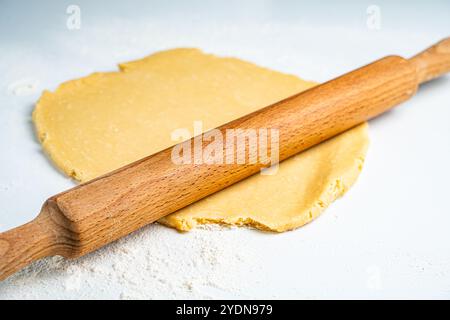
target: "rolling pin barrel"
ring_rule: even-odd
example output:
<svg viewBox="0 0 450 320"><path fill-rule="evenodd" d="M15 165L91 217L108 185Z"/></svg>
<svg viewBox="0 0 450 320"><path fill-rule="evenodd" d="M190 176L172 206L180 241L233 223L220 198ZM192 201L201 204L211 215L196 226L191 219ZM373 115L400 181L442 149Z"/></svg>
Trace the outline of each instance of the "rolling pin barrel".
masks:
<svg viewBox="0 0 450 320"><path fill-rule="evenodd" d="M171 147L99 178L52 197L45 203L39 216L29 224L0 234L0 279L7 277L30 262L49 255L61 255L71 258L81 256L130 233L141 227L258 172L267 165L261 162L240 164L209 164L203 163L179 164L173 163ZM446 39L409 60L396 56L387 57L335 79L233 121L218 128L222 134L229 129L250 129L273 128L278 130L279 150L268 149L268 153L279 152L278 157L281 161L378 115L411 97L420 83L450 71L450 40ZM196 137L185 143L193 144ZM224 147L223 154L228 152Z"/></svg>
<svg viewBox="0 0 450 320"><path fill-rule="evenodd" d="M110 174L53 197L47 203L53 213L64 217L66 227L76 238L77 245L66 256L75 257L90 252L143 226L258 172L264 165L260 163L248 164L174 164L171 158L172 147ZM394 56L390 56L338 78L231 122L218 128L222 132L231 129L245 129L276 128L279 132L279 161L283 160L314 145L367 120L408 99L416 91L417 85L415 68L407 60ZM189 143L194 144L194 137Z"/></svg>

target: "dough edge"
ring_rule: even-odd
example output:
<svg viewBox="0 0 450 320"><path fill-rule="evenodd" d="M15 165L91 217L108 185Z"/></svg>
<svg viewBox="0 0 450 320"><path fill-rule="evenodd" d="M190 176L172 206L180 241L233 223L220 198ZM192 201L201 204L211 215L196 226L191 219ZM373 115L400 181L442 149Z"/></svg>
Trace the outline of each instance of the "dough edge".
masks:
<svg viewBox="0 0 450 320"><path fill-rule="evenodd" d="M225 219L218 217L211 217L207 218L199 217L195 218L191 217L180 217L175 215L175 213L159 219L158 222L166 226L174 228L181 232L187 232L202 225L215 224L227 227L240 227L244 226L264 231L280 233L293 230L303 226L314 220L336 200L343 196L355 183L359 176L363 168L370 140L368 134L368 123L366 122L348 130L340 135L350 134L351 131L356 130L362 133L359 149L359 151L350 167L334 172L332 176L328 177L326 183L328 187L324 189L314 204L307 210L300 212L291 220L284 223L273 225L264 222L244 215L240 216L229 217ZM328 141L322 142L322 144L329 143L333 137ZM280 165L284 164L281 161ZM309 150L303 151L308 152Z"/></svg>

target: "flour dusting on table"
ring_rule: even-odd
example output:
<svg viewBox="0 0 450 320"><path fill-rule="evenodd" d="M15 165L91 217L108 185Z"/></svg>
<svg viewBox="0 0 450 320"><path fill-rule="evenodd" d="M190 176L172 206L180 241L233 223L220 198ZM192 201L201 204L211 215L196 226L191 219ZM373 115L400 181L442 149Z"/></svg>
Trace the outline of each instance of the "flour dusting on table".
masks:
<svg viewBox="0 0 450 320"><path fill-rule="evenodd" d="M246 291L245 275L251 272L260 272L258 254L254 252L255 244L247 246L235 238L236 229L213 226L204 227L185 235L156 224L147 227L94 253L76 260L67 260L60 257L48 258L33 264L0 285L0 298L4 294L11 298L42 299L55 295L54 289L58 288L58 297L72 299L97 298L89 293L92 286L101 286L102 297L117 299L212 298L216 296L231 297L239 296L245 298L242 293ZM21 291L20 295L12 289L17 285L31 289ZM41 290L32 290L37 287Z"/></svg>

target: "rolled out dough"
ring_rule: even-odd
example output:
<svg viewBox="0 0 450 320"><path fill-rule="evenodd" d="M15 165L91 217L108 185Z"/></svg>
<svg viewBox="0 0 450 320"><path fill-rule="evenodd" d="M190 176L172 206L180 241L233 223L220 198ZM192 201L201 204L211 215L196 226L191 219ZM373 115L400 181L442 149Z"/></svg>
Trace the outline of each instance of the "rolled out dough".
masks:
<svg viewBox="0 0 450 320"><path fill-rule="evenodd" d="M211 129L315 85L294 76L273 71L233 58L221 58L206 54L196 49L174 49L157 53L143 59L119 65L121 72L97 73L61 84L54 93L45 91L36 106L33 117L37 133L44 149L63 172L79 181L86 181L180 142L171 140L171 131L180 128L188 128L192 134L193 121L203 121L203 130ZM343 194L355 181L362 167L368 143L367 125L363 124L281 163L278 172L271 176L255 175L220 192L214 194L160 220L163 224L185 231L203 223L218 223L232 225L246 225L261 229L281 232L299 227L317 217L330 203Z"/></svg>

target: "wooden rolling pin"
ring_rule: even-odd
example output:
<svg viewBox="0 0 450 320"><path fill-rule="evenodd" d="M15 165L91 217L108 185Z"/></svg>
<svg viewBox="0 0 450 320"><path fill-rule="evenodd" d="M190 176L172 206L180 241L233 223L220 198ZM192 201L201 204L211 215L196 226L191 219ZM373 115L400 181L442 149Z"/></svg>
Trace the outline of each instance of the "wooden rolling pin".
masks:
<svg viewBox="0 0 450 320"><path fill-rule="evenodd" d="M80 257L132 232L158 219L260 171L264 164L174 164L171 159L171 147L113 172L52 197L45 202L38 217L31 222L0 235L0 279L4 279L31 262L46 256L59 255L69 258ZM408 99L416 92L419 84L450 71L450 37L408 60L398 56L389 56L330 81L267 107L217 128L224 133L226 129L238 129L278 128L279 132L279 160L283 160L380 114Z"/></svg>

